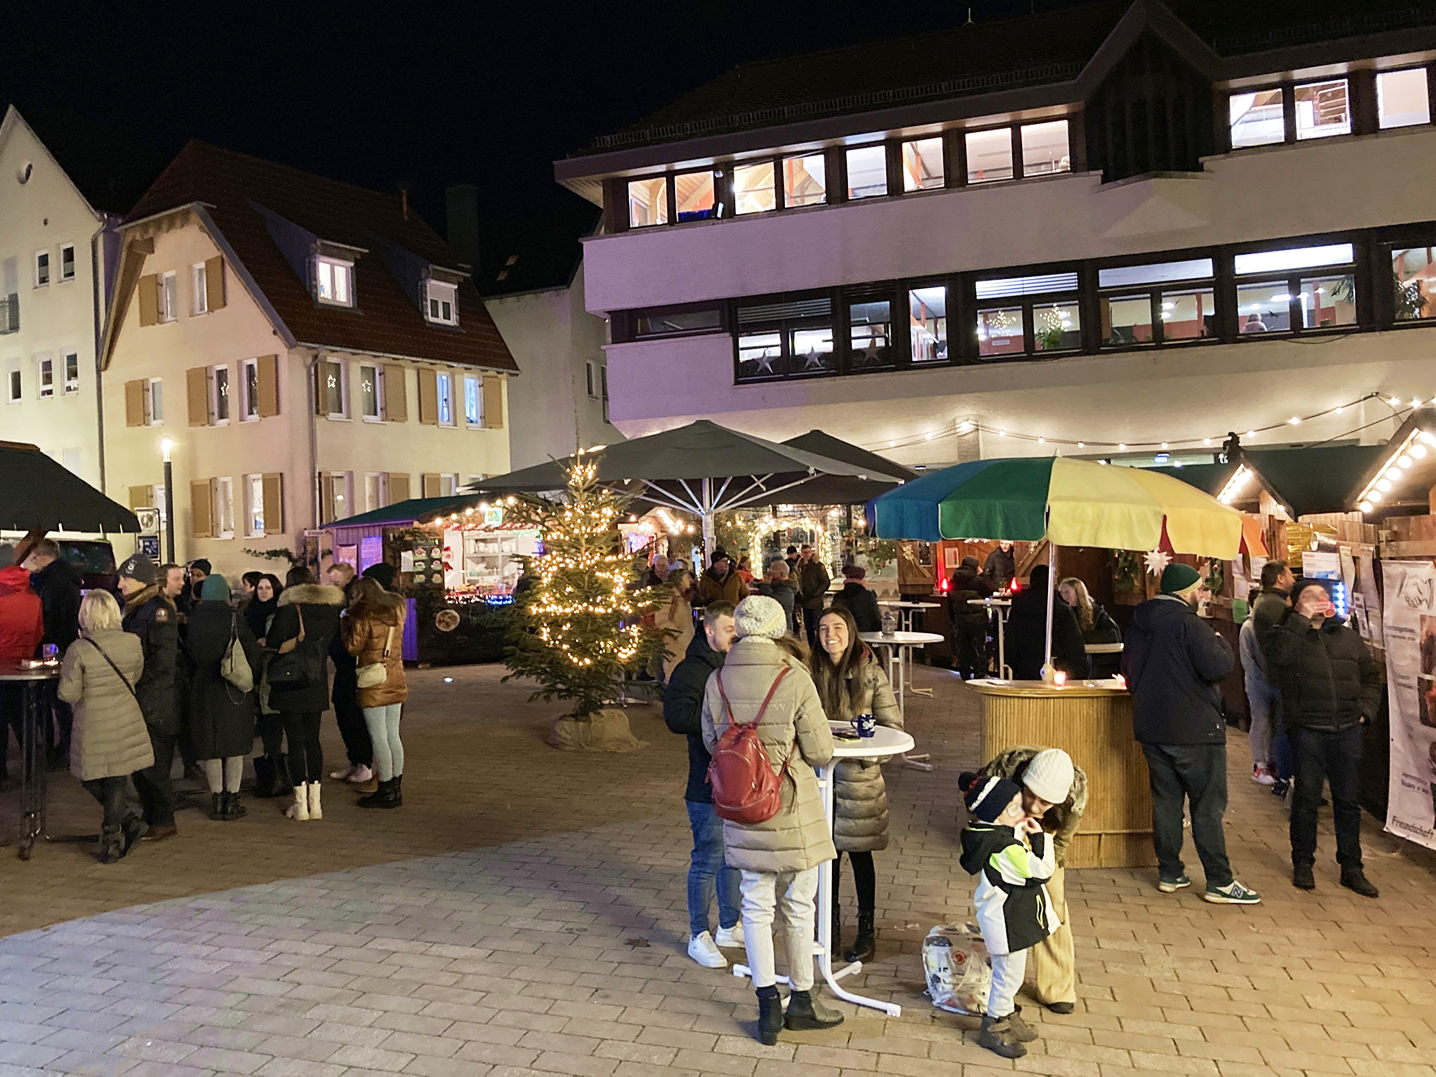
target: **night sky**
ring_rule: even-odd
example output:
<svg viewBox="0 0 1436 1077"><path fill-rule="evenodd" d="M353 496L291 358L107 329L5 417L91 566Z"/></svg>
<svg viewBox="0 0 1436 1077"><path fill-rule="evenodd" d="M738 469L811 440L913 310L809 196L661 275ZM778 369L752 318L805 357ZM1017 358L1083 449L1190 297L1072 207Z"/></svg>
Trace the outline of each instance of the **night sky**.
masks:
<svg viewBox="0 0 1436 1077"><path fill-rule="evenodd" d="M958 25L972 12L978 20L1028 11L1034 0L820 0L790 4L695 0L674 4L557 2L553 0L470 0L459 4L309 2L204 4L5 1L0 16L0 105L15 103L42 135L63 133L92 157L86 166L104 171L118 157L136 173L139 189L192 137L384 191L405 185L426 220L443 230L443 186L463 181L479 186L482 217L525 217L563 210L576 200L552 181L552 162L607 132L618 130L738 62ZM1070 0L1036 0L1037 10L1069 5Z"/></svg>

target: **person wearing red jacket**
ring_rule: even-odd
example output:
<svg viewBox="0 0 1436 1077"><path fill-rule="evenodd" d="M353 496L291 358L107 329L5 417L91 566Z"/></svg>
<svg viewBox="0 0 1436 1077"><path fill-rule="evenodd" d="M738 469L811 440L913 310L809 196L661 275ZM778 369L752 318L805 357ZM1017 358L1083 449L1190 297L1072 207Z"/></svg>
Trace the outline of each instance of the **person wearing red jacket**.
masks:
<svg viewBox="0 0 1436 1077"><path fill-rule="evenodd" d="M0 606L0 664L10 664L33 657L43 635L43 616L41 600L32 588L28 571L14 563L14 549L6 543L0 546ZM13 725L18 745L22 734L22 703L18 684L0 685L0 787L5 783L9 730Z"/></svg>

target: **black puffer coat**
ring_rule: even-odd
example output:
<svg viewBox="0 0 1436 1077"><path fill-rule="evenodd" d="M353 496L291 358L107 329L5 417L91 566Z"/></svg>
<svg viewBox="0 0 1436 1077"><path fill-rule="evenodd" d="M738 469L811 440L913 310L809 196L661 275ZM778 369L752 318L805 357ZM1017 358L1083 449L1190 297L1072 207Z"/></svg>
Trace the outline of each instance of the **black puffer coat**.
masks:
<svg viewBox="0 0 1436 1077"><path fill-rule="evenodd" d="M190 685L190 732L197 759L219 759L247 755L253 743L258 705L256 692L242 693L221 676L220 667L230 641L233 625L256 680L260 672L260 649L245 619L223 601L200 601L188 615L186 649L193 666Z"/></svg>
<svg viewBox="0 0 1436 1077"><path fill-rule="evenodd" d="M989 581L980 575L975 564L961 564L954 572L951 578L949 591L952 622L955 628L973 630L985 628L988 622L988 612L986 608L972 605L971 601L990 598L994 590Z"/></svg>
<svg viewBox="0 0 1436 1077"><path fill-rule="evenodd" d="M180 731L180 699L177 685L179 644L178 614L168 598L161 595L157 586L152 585L126 598L123 616L123 629L140 637L144 660L143 672L134 688L148 728L157 733L176 736Z"/></svg>
<svg viewBox="0 0 1436 1077"><path fill-rule="evenodd" d="M699 629L694 635L687 649L686 655L669 676L663 699L663 713L666 724L672 732L686 735L688 739L689 771L684 800L693 803L712 803L712 793L706 778L711 756L703 741L701 714L707 682L712 673L723 666L724 655L713 650L708 644L705 630Z"/></svg>
<svg viewBox="0 0 1436 1077"><path fill-rule="evenodd" d="M1042 590L1028 589L1013 596L1006 632L1006 656L1016 680L1039 680L1045 656L1047 594ZM1053 595L1052 657L1054 666L1074 679L1088 675L1088 661L1083 640L1077 621L1070 608Z"/></svg>
<svg viewBox="0 0 1436 1077"><path fill-rule="evenodd" d="M1162 595L1137 606L1122 655L1122 670L1132 695L1135 739L1142 743L1182 745L1225 742L1225 730L1219 684L1233 669L1236 661L1232 649L1183 599Z"/></svg>
<svg viewBox="0 0 1436 1077"><path fill-rule="evenodd" d="M848 580L832 600L832 606L846 608L853 618L860 632L878 632L882 630L881 614L876 594L861 583Z"/></svg>
<svg viewBox="0 0 1436 1077"><path fill-rule="evenodd" d="M328 659L330 642L339 630L340 612L344 604L344 591L331 585L302 584L286 588L279 596L277 609L266 642L268 649L278 649L288 640L298 638L301 609L305 638L303 646L317 649L320 661L321 676L317 683L297 688L272 687L269 701L270 707L281 713L320 713L330 708L329 666Z"/></svg>
<svg viewBox="0 0 1436 1077"><path fill-rule="evenodd" d="M1313 628L1309 620L1288 608L1270 633L1265 651L1270 671L1282 694L1281 720L1285 728L1337 732L1356 726L1362 717L1374 719L1380 707L1381 677L1377 666L1360 634L1333 618L1326 619L1320 629Z"/></svg>

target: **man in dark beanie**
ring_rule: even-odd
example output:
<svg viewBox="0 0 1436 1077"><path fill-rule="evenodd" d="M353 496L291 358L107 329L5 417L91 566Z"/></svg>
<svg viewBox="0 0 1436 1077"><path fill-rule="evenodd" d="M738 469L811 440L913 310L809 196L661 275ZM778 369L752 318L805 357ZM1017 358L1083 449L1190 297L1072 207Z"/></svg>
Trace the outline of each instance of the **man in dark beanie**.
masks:
<svg viewBox="0 0 1436 1077"><path fill-rule="evenodd" d="M387 591L397 591L394 585L397 575L397 569L392 565L386 562L377 562L364 569L362 576L376 581Z"/></svg>
<svg viewBox="0 0 1436 1077"><path fill-rule="evenodd" d="M144 670L133 688L146 723L153 749L154 765L133 775L149 828L145 840L160 840L176 834L171 769L180 727L179 699L176 684L179 644L177 608L162 593L154 563L145 554L133 554L119 568L119 587L123 595L123 629L140 637L144 658Z"/></svg>
<svg viewBox="0 0 1436 1077"><path fill-rule="evenodd" d="M1159 892L1172 893L1191 884L1181 861L1184 801L1190 802L1192 836L1206 876L1203 898L1212 903L1257 904L1261 896L1235 880L1226 853L1222 816L1227 805L1226 740L1219 684L1234 669L1235 657L1229 644L1197 615L1196 608L1205 592L1202 576L1191 565L1171 564L1162 572L1159 596L1137 606L1123 652L1122 670L1133 698L1133 729L1147 759L1152 799L1154 843L1159 865Z"/></svg>

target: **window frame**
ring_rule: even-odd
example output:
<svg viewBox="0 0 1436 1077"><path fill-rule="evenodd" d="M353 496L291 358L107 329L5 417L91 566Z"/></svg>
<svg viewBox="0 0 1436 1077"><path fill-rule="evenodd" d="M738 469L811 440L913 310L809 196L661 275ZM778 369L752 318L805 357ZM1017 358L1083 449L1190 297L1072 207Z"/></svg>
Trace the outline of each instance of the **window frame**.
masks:
<svg viewBox="0 0 1436 1077"><path fill-rule="evenodd" d="M1365 271L1368 247L1359 233L1331 233L1311 236L1245 243L1230 249L1224 256L1222 266L1231 282L1229 309L1233 320L1224 342L1247 342L1268 339L1351 333L1362 329L1365 292L1371 286ZM1352 324L1302 327L1301 281L1306 278L1351 277L1353 292L1353 319ZM1242 287L1278 283L1285 287L1288 298L1288 329L1251 333L1242 333L1242 315L1237 295ZM1348 243L1352 248L1352 260L1348 263L1330 263L1286 269L1237 273L1235 259L1243 255L1334 246Z"/></svg>
<svg viewBox="0 0 1436 1077"><path fill-rule="evenodd" d="M383 367L381 363L359 362L360 386L360 407L357 414L361 421L371 423L385 423L385 405ZM369 415L365 409L363 384L367 371L373 374L373 392L372 397L375 407L375 415Z"/></svg>
<svg viewBox="0 0 1436 1077"><path fill-rule="evenodd" d="M1433 102L1433 66L1429 64L1405 65L1376 71L1373 80L1373 92L1375 99L1375 114L1378 131L1403 130L1414 127L1429 126L1436 122L1436 102ZM1388 126L1382 123L1380 106L1381 94L1380 86L1382 76L1399 74L1417 71L1422 75L1426 90L1427 118L1424 122Z"/></svg>
<svg viewBox="0 0 1436 1077"><path fill-rule="evenodd" d="M613 321L615 342L630 342L636 340L663 339L726 332L730 327L729 304L725 302L700 302L643 308L625 312L625 317ZM716 326L693 329L680 329L658 332L644 332L639 328L643 320L677 314L716 312L718 321Z"/></svg>
<svg viewBox="0 0 1436 1077"><path fill-rule="evenodd" d="M62 350L60 354L61 372L63 380L63 395L69 396L78 394L80 390L79 379L79 358L77 350ZM71 360L73 360L75 370L73 380L70 375Z"/></svg>
<svg viewBox="0 0 1436 1077"><path fill-rule="evenodd" d="M366 472L364 476L365 488L365 507L363 511L374 511L388 505L388 472ZM369 492L372 479L376 503L370 504Z"/></svg>
<svg viewBox="0 0 1436 1077"><path fill-rule="evenodd" d="M624 177L621 181L623 185L625 215L624 213L625 231L638 231L669 226L674 223L673 205L675 200L673 190L672 174L665 172L636 176ZM633 223L633 204L631 196L631 186L636 183L646 183L661 180L662 200L662 208L661 219L652 220L639 224ZM654 205L650 202L650 211Z"/></svg>
<svg viewBox="0 0 1436 1077"><path fill-rule="evenodd" d="M248 473L241 476L241 482L243 486L244 518L244 538L257 538L265 536L264 502L263 473ZM257 518L259 526L256 530L254 526Z"/></svg>
<svg viewBox="0 0 1436 1077"><path fill-rule="evenodd" d="M54 355L47 353L40 353L35 356L36 374L36 387L37 399L52 399L56 396L55 387L55 380ZM48 374L48 388L45 382Z"/></svg>
<svg viewBox="0 0 1436 1077"><path fill-rule="evenodd" d="M666 188L671 205L671 211L668 223L674 225L721 219L725 217L724 183L726 176L724 170L715 165L707 168L687 168L676 171L667 176ZM684 211L679 208L676 185L680 179L686 176L705 174L710 177L713 195L713 204L710 210L704 211L699 210L686 212L694 215L685 220L681 215Z"/></svg>
<svg viewBox="0 0 1436 1077"><path fill-rule="evenodd" d="M353 509L353 473L348 471L332 472L326 472L331 481L331 499L328 508L330 516L328 522L344 519L356 514ZM342 502L345 507L342 513L338 509L338 502Z"/></svg>
<svg viewBox="0 0 1436 1077"><path fill-rule="evenodd" d="M260 419L258 403L258 357L251 357L239 361L239 389L240 405L238 421L242 423L255 422ZM250 375L251 371L254 375L254 384L251 390Z"/></svg>
<svg viewBox="0 0 1436 1077"><path fill-rule="evenodd" d="M956 312L959 306L960 286L954 278L946 276L931 278L910 278L897 282L901 303L900 309L906 320L907 332L901 346L906 361L900 365L923 369L952 365L958 358L958 341L952 336ZM920 360L912 352L912 316L911 312L912 294L917 290L943 287L945 313L941 316L946 325L946 356Z"/></svg>
<svg viewBox="0 0 1436 1077"><path fill-rule="evenodd" d="M998 183L1015 182L1021 179L1021 148L1017 133L1019 125L1014 123L978 126L962 129L960 133L962 176L962 187L986 187ZM1010 177L975 180L971 178L972 168L968 140L969 136L992 133L1005 130L1009 136L1009 157L1011 172Z"/></svg>
<svg viewBox="0 0 1436 1077"><path fill-rule="evenodd" d="M37 289L50 286L53 279L53 266L51 260L50 250L46 248L35 251L32 259L33 277L33 287Z"/></svg>
<svg viewBox="0 0 1436 1077"><path fill-rule="evenodd" d="M840 351L838 372L844 374L859 374L888 372L897 369L908 346L899 347L896 338L901 312L906 308L896 300L897 288L895 283L884 283L872 288L842 288L838 307L840 314L837 320L842 329L840 349L835 336L835 351ZM886 358L870 363L858 363L852 339L853 334L852 307L880 302L888 304ZM880 323L858 323L875 325Z"/></svg>
<svg viewBox="0 0 1436 1077"><path fill-rule="evenodd" d="M1128 256L1096 260L1091 271L1094 301L1096 344L1097 353L1102 354L1153 349L1188 347L1205 342L1223 342L1222 259L1213 248L1196 248L1187 251L1163 252L1160 257ZM1206 336L1166 340L1165 321L1161 318L1163 297L1166 293L1188 293L1205 288L1213 295L1212 333ZM1134 299L1140 296L1148 299L1153 337L1149 341L1112 343L1101 335L1103 300ZM1205 259L1211 262L1212 272L1210 276L1183 277L1145 283L1102 285L1099 277L1103 271L1122 269L1138 270L1143 268Z"/></svg>
<svg viewBox="0 0 1436 1077"><path fill-rule="evenodd" d="M5 399L7 404L19 404L23 402L23 389L24 385L23 372L24 366L22 357L12 356L5 359Z"/></svg>
<svg viewBox="0 0 1436 1077"><path fill-rule="evenodd" d="M484 398L482 378L479 374L465 373L462 378L464 395L463 403L464 425L470 429L481 429L485 427ZM475 408L472 418L469 411L470 392L472 386Z"/></svg>
<svg viewBox="0 0 1436 1077"><path fill-rule="evenodd" d="M843 202L860 202L872 199L893 196L891 171L892 157L889 140L875 141L840 146L838 156L841 163L841 183L837 185L842 197ZM851 179L850 156L854 151L877 150L881 152L883 164L882 176L883 178L882 191L854 196L851 192Z"/></svg>
<svg viewBox="0 0 1436 1077"><path fill-rule="evenodd" d="M901 180L901 189L895 193L904 196L924 193L928 191L943 190L951 186L949 145L944 132L936 134L897 139L895 145L896 161ZM941 182L931 186L907 188L907 172L902 167L903 152L906 146L931 141L938 141L942 156L943 173Z"/></svg>
<svg viewBox="0 0 1436 1077"><path fill-rule="evenodd" d="M437 418L436 426L453 428L457 425L454 395L454 372L445 370L437 370L436 374L435 391L435 410ZM447 392L448 418L445 419L446 390Z"/></svg>
<svg viewBox="0 0 1436 1077"><path fill-rule="evenodd" d="M72 243L62 243L59 248L59 274L56 279L56 283L66 283L75 280L77 271L76 260L76 245ZM69 254L69 274L65 274L65 257L67 250Z"/></svg>
<svg viewBox="0 0 1436 1077"><path fill-rule="evenodd" d="M145 426L156 426L163 425L164 419L164 405L162 377L152 377L145 380L144 404L145 408ZM159 402L159 408L154 408L156 398Z"/></svg>
<svg viewBox="0 0 1436 1077"><path fill-rule="evenodd" d="M325 397L324 405L326 417L331 420L349 420L351 416L351 406L349 390L349 362L341 359L325 359L324 381ZM339 378L337 387L339 396L340 410L336 412L330 408L329 379L334 372L334 367L338 368Z"/></svg>
<svg viewBox="0 0 1436 1077"><path fill-rule="evenodd" d="M1353 97L1353 79L1349 73L1340 75L1292 80L1288 87L1283 86L1284 126L1288 126L1288 141L1293 143L1312 142L1322 142L1332 138L1350 137L1358 132ZM1303 88L1332 84L1338 82L1344 83L1346 95L1346 130L1325 134L1308 134L1303 137L1296 113L1296 94ZM1375 93L1373 84L1372 90L1373 98Z"/></svg>
<svg viewBox="0 0 1436 1077"><path fill-rule="evenodd" d="M179 319L178 308L178 292L177 275L175 271L168 271L159 275L156 284L156 324L166 324L175 322Z"/></svg>
<svg viewBox="0 0 1436 1077"><path fill-rule="evenodd" d="M213 481L212 500L211 510L214 533L212 537L221 540L229 540L236 537L236 522L234 514L233 481L232 476L216 476ZM223 526L227 515L228 529Z"/></svg>
<svg viewBox="0 0 1436 1077"><path fill-rule="evenodd" d="M355 286L355 262L330 255L317 253L313 256L312 269L314 281L312 293L315 302L325 306L346 309L354 309L356 305ZM322 290L324 283L321 267L330 269L329 284L332 291L337 291L335 285L339 278L334 271L342 270L346 280L347 290L347 298L334 298L322 296Z"/></svg>
<svg viewBox="0 0 1436 1077"><path fill-rule="evenodd" d="M838 288L798 291L744 298L748 306L759 307L823 299L830 305L826 319L819 315L801 315L768 319L745 324L741 320L742 303L736 304L733 319L733 352L735 384L740 383L799 380L840 375L842 371L843 349L840 340L837 312L842 304ZM741 344L743 336L766 336L777 335L782 371L764 376L741 377ZM801 332L820 331L825 329L829 332L831 345L831 368L805 369L794 373L793 334Z"/></svg>
<svg viewBox="0 0 1436 1077"><path fill-rule="evenodd" d="M191 265L191 287L192 291L191 314L192 318L209 312L206 267L204 262Z"/></svg>
<svg viewBox="0 0 1436 1077"><path fill-rule="evenodd" d="M212 364L207 371L207 388L209 396L209 426L225 426L230 424L233 412L230 390L229 364ZM221 417L221 400L223 403L225 414Z"/></svg>
<svg viewBox="0 0 1436 1077"><path fill-rule="evenodd" d="M1090 349L1091 318L1087 305L1082 262L1056 262L991 271L984 270L964 275L962 283L964 300L963 337L968 346L960 359L966 366L1021 361L1042 361L1087 353ZM1023 347L1022 352L1000 355L981 355L978 318L987 310L1018 308L1021 312ZM1040 308L1060 305L1077 307L1079 322L1076 331L1080 340L1076 346L1044 350L1037 347L1037 317ZM1045 291L1001 294L980 298L976 295L978 283L1032 277L1050 277L1069 274L1077 276L1076 288L1069 290L1053 289ZM949 317L949 337L953 323Z"/></svg>
<svg viewBox="0 0 1436 1077"><path fill-rule="evenodd" d="M457 285L429 278L425 280L424 309L425 317L428 322L435 325L458 326ZM450 311L448 318L442 317L442 306L447 301ZM435 296L435 289L448 291L447 300L440 294ZM440 313L436 314L432 311L435 305L440 306Z"/></svg>

